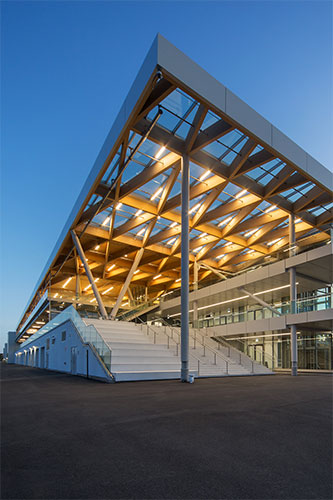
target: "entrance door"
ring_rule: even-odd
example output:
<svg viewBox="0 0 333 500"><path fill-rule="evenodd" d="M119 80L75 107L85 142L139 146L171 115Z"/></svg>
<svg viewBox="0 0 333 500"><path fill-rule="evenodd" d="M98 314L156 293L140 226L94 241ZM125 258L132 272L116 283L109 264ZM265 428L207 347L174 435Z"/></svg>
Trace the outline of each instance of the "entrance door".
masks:
<svg viewBox="0 0 333 500"><path fill-rule="evenodd" d="M40 358L40 368L44 368L45 366L45 347L41 347Z"/></svg>
<svg viewBox="0 0 333 500"><path fill-rule="evenodd" d="M72 347L71 350L71 372L73 375L77 374L77 347Z"/></svg>

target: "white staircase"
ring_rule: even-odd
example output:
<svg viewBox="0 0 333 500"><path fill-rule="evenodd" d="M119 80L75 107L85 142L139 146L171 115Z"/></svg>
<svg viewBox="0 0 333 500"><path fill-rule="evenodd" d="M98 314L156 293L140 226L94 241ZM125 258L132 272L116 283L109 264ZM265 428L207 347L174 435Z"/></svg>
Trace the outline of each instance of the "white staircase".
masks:
<svg viewBox="0 0 333 500"><path fill-rule="evenodd" d="M112 352L111 359L111 370L116 382L125 381L175 379L180 378L180 357L176 355L176 346L170 345L169 350L166 342L154 343L153 335L147 335L134 323L123 321L116 321L92 319L84 319L85 325L93 325L106 343L110 348Z"/></svg>
<svg viewBox="0 0 333 500"><path fill-rule="evenodd" d="M84 319L85 325L93 325L111 350L111 371L116 381L180 379L180 329L162 326L138 325L132 322L91 319ZM204 337L191 329L190 334L190 373L197 377L214 377L247 375L272 373L263 366L255 364L243 353L240 357L238 351L217 345L215 341L208 337Z"/></svg>

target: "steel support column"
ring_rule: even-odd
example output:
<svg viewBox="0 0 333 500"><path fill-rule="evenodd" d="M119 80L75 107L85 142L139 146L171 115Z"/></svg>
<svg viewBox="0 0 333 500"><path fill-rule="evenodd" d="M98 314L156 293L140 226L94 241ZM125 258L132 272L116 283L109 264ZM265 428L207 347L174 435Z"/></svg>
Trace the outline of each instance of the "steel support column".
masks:
<svg viewBox="0 0 333 500"><path fill-rule="evenodd" d="M181 179L181 382L188 382L189 376L189 159L188 155L183 155L181 163L181 170L182 174Z"/></svg>
<svg viewBox="0 0 333 500"><path fill-rule="evenodd" d="M71 235L75 246L80 258L82 262L87 276L97 302L99 307L100 312L104 320L108 318L107 313L96 285L91 271L86 258L80 241L77 235L74 230L71 230Z"/></svg>
<svg viewBox="0 0 333 500"><path fill-rule="evenodd" d="M291 373L293 377L297 375L298 356L297 349L297 340L296 325L290 325L291 341ZM290 313L293 314L297 313L296 308L297 293L296 284L296 269L293 267L289 268L290 286ZM296 249L295 226L295 217L292 213L289 216L289 257L296 255Z"/></svg>
<svg viewBox="0 0 333 500"><path fill-rule="evenodd" d="M144 248L140 248L137 252L133 262L130 270L127 276L123 286L114 305L110 315L110 319L114 320L115 319L120 306L125 294L128 290L131 281L135 271L136 271L141 259L144 252Z"/></svg>
<svg viewBox="0 0 333 500"><path fill-rule="evenodd" d="M193 303L193 324L194 328L197 328L198 326L198 304L197 300L194 300ZM194 262L194 268L193 266L194 273L193 288L195 291L198 290L198 268L199 268L196 258Z"/></svg>

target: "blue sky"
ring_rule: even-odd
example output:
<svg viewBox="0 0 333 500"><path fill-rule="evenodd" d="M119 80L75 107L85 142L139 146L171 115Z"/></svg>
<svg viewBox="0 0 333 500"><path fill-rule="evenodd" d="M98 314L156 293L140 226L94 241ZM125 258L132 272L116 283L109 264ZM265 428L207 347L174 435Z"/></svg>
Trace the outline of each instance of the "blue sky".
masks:
<svg viewBox="0 0 333 500"><path fill-rule="evenodd" d="M1 1L1 104L2 108L1 155L1 285L0 350L7 331L16 328L18 320L114 119L157 32L162 34L332 171L332 86L332 3L328 1L183 1L83 1L32 1Z"/></svg>

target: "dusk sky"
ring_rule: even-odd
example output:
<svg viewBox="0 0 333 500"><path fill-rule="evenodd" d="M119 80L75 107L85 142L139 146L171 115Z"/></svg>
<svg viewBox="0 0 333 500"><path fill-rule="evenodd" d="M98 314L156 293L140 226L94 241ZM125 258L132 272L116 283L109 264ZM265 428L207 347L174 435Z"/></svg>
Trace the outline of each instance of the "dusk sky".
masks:
<svg viewBox="0 0 333 500"><path fill-rule="evenodd" d="M328 168L332 171L332 1L149 1L44 1L1 1L1 204L1 289L0 352L8 330L15 330L24 308L123 101L158 31Z"/></svg>

